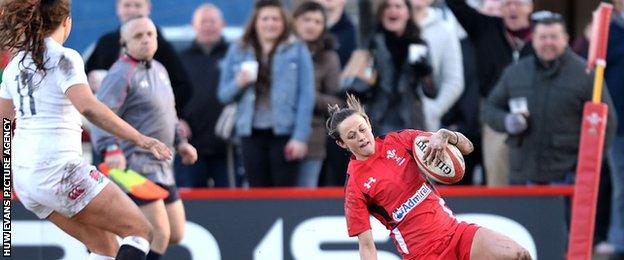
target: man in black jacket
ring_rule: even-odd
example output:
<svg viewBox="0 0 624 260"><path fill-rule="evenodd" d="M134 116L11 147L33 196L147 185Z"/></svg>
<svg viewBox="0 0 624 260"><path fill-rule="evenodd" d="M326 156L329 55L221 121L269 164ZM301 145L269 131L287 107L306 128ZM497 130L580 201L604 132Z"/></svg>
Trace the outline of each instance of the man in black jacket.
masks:
<svg viewBox="0 0 624 260"><path fill-rule="evenodd" d="M520 58L533 53L530 41L532 33L532 28L529 17L533 9L532 0L502 0L501 17L497 17L485 15L472 8L463 0L445 0L448 6L454 14L459 22L463 26L474 45L477 59L477 72L479 83L479 91L482 98L487 97L499 78L506 66L516 62ZM495 131L484 124L482 135L483 145L483 157L487 178L488 185L504 185L508 183L508 158L504 155L508 153L504 142L506 135Z"/></svg>
<svg viewBox="0 0 624 260"><path fill-rule="evenodd" d="M510 153L510 179L513 184L524 184L573 183L577 161L584 103L592 99L593 81L594 75L585 73L585 60L573 53L568 46L568 37L563 20L559 16L538 21L536 25L532 44L536 54L522 59L517 63L508 67L503 73L499 82L488 97L482 112L485 122L494 129L509 134L508 142ZM604 150L607 151L614 136L617 124L616 112L607 88L602 91L602 101L608 105L609 110Z"/></svg>
<svg viewBox="0 0 624 260"><path fill-rule="evenodd" d="M339 58L342 69L346 65L352 53L356 48L356 29L353 23L349 18L344 9L345 9L346 0L316 0L325 7L327 11L329 32L332 34L336 41Z"/></svg>
<svg viewBox="0 0 624 260"><path fill-rule="evenodd" d="M215 125L223 108L216 96L220 74L219 63L226 53L229 45L222 37L222 31L224 23L221 11L215 6L211 4L203 4L196 9L193 16L192 24L196 34L196 38L191 46L182 52L180 56L192 83L194 93L188 104L184 109L183 115L187 120L192 132L190 143L198 149L198 160L196 164L191 166L186 166L176 161L176 183L181 187L206 187L210 177L213 181L215 187L229 187L226 159L226 146L224 142L215 136Z"/></svg>
<svg viewBox="0 0 624 260"><path fill-rule="evenodd" d="M182 116L181 119L184 119L182 111L184 106L188 103L192 93L190 83L178 57L170 43L163 38L162 33L158 31L159 38L157 38L158 48L154 58L163 64L168 72L170 77L175 98L177 114ZM93 52L88 58L85 64L85 70L91 81L94 76L91 72L95 71L108 70L112 65L121 56L120 33L119 28L117 30L107 33L100 37ZM122 25L131 18L141 16L148 17L151 10L151 4L150 0L116 0L116 6L117 14ZM188 127L184 125L183 129L188 132Z"/></svg>
<svg viewBox="0 0 624 260"><path fill-rule="evenodd" d="M350 19L345 11L346 0L315 0L326 8L327 12L327 19L329 31L334 38L337 45L337 51L342 69L345 67L357 46L356 29L353 23ZM350 154L336 144L331 137L327 137L327 147L326 145L327 158L333 158L330 160L325 160L324 165L324 169L321 174L321 186L343 186L345 183L345 173L347 169Z"/></svg>

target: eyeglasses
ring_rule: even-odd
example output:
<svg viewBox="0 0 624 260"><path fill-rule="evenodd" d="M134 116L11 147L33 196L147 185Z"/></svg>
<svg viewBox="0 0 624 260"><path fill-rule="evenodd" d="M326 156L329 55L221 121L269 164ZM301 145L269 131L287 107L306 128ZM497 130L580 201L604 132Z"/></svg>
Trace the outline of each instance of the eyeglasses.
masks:
<svg viewBox="0 0 624 260"><path fill-rule="evenodd" d="M536 21L534 22L554 21L563 21L563 17L558 13L553 12L543 10L545 11L540 11L536 12L531 15L531 20Z"/></svg>

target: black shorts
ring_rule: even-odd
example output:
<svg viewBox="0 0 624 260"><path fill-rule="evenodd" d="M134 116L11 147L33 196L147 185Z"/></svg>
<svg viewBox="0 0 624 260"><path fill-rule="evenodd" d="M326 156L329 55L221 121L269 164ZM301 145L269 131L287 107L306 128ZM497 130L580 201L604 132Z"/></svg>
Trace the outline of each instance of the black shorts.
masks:
<svg viewBox="0 0 624 260"><path fill-rule="evenodd" d="M169 192L169 195L165 198L163 200L165 204L169 204L174 202L180 199L180 197L176 185L166 185L159 183L155 183L160 186ZM138 198L135 196L129 193L127 193L130 198L134 201L137 206L142 206L158 200L146 200Z"/></svg>

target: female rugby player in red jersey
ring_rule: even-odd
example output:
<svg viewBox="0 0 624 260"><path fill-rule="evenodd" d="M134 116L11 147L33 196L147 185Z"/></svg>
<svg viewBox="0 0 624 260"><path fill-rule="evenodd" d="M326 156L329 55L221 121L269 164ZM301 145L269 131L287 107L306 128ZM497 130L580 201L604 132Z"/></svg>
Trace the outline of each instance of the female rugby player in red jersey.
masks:
<svg viewBox="0 0 624 260"><path fill-rule="evenodd" d="M410 129L389 133L383 137L374 138L369 119L358 100L350 95L345 109L334 106L329 108L330 117L327 121L327 130L340 146L350 151L352 155L348 168L345 196L345 211L349 236L358 236L361 259L377 259L369 219L371 214L389 229L395 246L404 259L523 259L532 259L527 250L506 236L485 228L458 220L421 173L412 155L412 150L414 139L425 132ZM464 135L444 129L441 129L429 137L424 159L429 162L445 157L443 150L448 143L455 144L464 155L473 151L473 145Z"/></svg>

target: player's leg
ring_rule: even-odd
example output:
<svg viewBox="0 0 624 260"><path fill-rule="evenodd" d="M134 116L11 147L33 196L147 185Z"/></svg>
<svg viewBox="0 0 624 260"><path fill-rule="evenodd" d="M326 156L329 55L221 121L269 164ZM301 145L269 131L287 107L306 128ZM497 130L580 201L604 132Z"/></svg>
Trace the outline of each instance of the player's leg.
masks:
<svg viewBox="0 0 624 260"><path fill-rule="evenodd" d="M116 255L119 248L119 245L115 234L96 227L85 225L85 224L66 217L56 212L52 212L47 219L53 223L66 233L80 241L88 248L90 252L103 256L107 256L112 259Z"/></svg>
<svg viewBox="0 0 624 260"><path fill-rule="evenodd" d="M108 183L80 212L70 219L80 223L114 233L123 238L115 259L144 259L149 249L149 243L152 239L152 233L150 224L135 204L113 183Z"/></svg>
<svg viewBox="0 0 624 260"><path fill-rule="evenodd" d="M470 259L490 259L505 260L507 259L512 260L529 260L532 258L526 249L525 249L513 240L497 232L482 227L477 230L474 236L471 249Z"/></svg>
<svg viewBox="0 0 624 260"><path fill-rule="evenodd" d="M153 239L150 245L150 251L147 258L149 260L154 259L158 259L165 253L168 246L169 245L170 233L169 221L167 215L167 211L163 200L157 200L144 204L141 203L139 207L141 211L149 221L153 228Z"/></svg>
<svg viewBox="0 0 624 260"><path fill-rule="evenodd" d="M29 193L35 202L52 210L44 212L39 212L38 216L42 218L48 218L53 211L83 225L109 231L123 238L116 259L140 259L144 258L149 249L149 241L151 241L151 227L138 208L116 185L112 183L92 166L83 162L81 158L75 158L50 167L52 169L46 178L39 178L38 184L35 177L29 180L36 184L37 191Z"/></svg>
<svg viewBox="0 0 624 260"><path fill-rule="evenodd" d="M173 202L165 205L166 207L167 215L169 220L170 230L171 231L170 235L169 244L172 245L179 244L184 237L185 225L186 220L185 219L185 212L182 200L178 199Z"/></svg>

